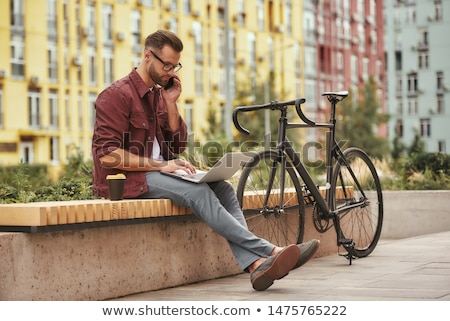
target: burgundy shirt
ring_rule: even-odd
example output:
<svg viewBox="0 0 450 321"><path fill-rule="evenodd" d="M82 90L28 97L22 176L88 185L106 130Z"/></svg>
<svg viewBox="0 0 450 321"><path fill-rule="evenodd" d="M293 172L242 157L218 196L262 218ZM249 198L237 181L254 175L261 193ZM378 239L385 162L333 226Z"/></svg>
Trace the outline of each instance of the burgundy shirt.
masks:
<svg viewBox="0 0 450 321"><path fill-rule="evenodd" d="M99 196L109 198L106 176L110 174L124 173L126 177L124 189L124 198L134 198L148 191L145 170L139 171L122 171L117 169L102 167L98 159L119 148L126 150L131 153L144 157L151 158L155 135L160 145L162 157L166 160L174 158L185 149L187 142L187 126L181 118L178 131L172 132L168 125L168 114L166 106L160 92L161 88L157 87L150 90L136 71L132 70L129 75L115 82L99 94L95 103L96 115L92 145L92 150L94 163L93 194Z"/></svg>

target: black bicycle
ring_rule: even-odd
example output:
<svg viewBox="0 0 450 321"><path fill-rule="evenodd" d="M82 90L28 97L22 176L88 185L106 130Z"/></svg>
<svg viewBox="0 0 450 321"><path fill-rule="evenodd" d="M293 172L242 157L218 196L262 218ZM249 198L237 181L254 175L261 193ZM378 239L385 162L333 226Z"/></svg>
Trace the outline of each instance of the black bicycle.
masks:
<svg viewBox="0 0 450 321"><path fill-rule="evenodd" d="M368 256L375 248L380 237L383 219L383 201L381 185L374 164L366 153L358 148L341 149L335 138L336 119L335 115L337 103L349 95L347 91L323 93L331 104L330 118L328 123L317 123L311 120L303 113L301 106L306 100L302 98L285 102L271 102L263 105L241 106L236 108L233 113L233 123L241 133L249 134L248 130L242 127L238 120L238 113L264 109L280 112L277 143L275 148L257 152L252 160L244 165L237 187L237 196L244 213L249 229L256 234L280 246L302 242L305 228L305 206L312 206L313 223L318 232L324 233L334 226L337 238L337 246L346 250L343 254L352 264L352 259ZM311 127L327 129L326 168L326 184L322 187L316 185L308 171L286 136L287 129ZM294 105L298 115L303 122L289 122L287 118L288 108Z"/></svg>

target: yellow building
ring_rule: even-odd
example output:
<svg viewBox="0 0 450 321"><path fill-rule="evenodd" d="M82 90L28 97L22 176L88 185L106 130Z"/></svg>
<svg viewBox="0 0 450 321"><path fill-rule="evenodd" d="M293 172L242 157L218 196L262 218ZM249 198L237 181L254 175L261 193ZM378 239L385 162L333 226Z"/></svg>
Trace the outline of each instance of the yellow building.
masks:
<svg viewBox="0 0 450 321"><path fill-rule="evenodd" d="M91 139L94 120L94 102L98 93L113 81L126 75L140 60L143 49L142 43L148 34L160 28L176 32L185 44L181 62L183 67L179 73L183 83L183 89L179 105L195 141L203 142L211 126L220 127L228 136L232 133L231 112L237 91L246 90L251 103L255 88L267 82L269 74L273 74L273 91L286 93L277 100L295 99L302 91L302 0L296 0L207 0L2 0L0 4L0 121L0 165L16 164L20 162L48 164L51 171L57 171L73 150L80 150L88 160L91 156ZM210 113L216 114L217 124L210 124L207 118ZM227 46L226 33L230 40Z"/></svg>

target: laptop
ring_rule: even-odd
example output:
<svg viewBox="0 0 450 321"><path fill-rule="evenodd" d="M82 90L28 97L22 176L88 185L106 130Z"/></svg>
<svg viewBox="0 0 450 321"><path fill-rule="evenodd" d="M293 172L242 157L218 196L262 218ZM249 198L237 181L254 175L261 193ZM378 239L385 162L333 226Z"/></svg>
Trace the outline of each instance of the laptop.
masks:
<svg viewBox="0 0 450 321"><path fill-rule="evenodd" d="M230 179L244 164L252 159L255 153L249 152L231 152L225 154L213 167L206 171L197 170L197 172L193 174L189 174L182 170L177 170L174 172L169 173L167 172L161 172L162 174L174 177L195 183L205 183L213 182Z"/></svg>

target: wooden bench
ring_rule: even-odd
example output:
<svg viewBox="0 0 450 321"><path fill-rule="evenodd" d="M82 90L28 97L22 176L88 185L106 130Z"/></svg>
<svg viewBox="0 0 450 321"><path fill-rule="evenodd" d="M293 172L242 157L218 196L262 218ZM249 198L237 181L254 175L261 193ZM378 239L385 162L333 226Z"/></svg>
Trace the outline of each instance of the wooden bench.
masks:
<svg viewBox="0 0 450 321"><path fill-rule="evenodd" d="M127 224L146 223L155 218L170 217L174 217L192 214L192 210L174 205L170 200L162 199L139 199L116 201L112 201L104 199L96 200L68 201L37 202L33 203L11 204L0 204L0 231L11 231L34 232L51 231L117 225Z"/></svg>

